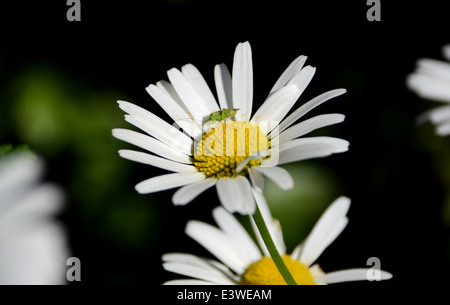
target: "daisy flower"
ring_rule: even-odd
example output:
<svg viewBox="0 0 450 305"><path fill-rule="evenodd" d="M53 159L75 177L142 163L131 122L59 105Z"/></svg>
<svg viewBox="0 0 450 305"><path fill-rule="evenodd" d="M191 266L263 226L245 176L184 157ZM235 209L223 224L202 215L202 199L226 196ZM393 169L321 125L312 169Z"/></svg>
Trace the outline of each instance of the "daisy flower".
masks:
<svg viewBox="0 0 450 305"><path fill-rule="evenodd" d="M184 253L169 253L162 256L163 266L165 270L189 277L190 279L171 280L163 284L170 285L270 285L286 284L270 256L257 230L255 230L259 246L252 239L236 218L221 207L213 209L213 216L219 227L197 221L189 221L186 227L186 234L200 244L216 257L219 261ZM326 248L335 240L344 229L348 222L346 215L350 205L350 199L343 197L338 198L327 208L303 243L297 246L291 254L287 254L279 222L272 218L269 210L261 193L255 191L255 197L267 224L277 248L280 253L285 264L298 285L329 284L343 282L363 280L372 280L371 269L363 268L349 269L325 273L315 262ZM392 275L386 271L376 270L380 272L377 280L391 279Z"/></svg>
<svg viewBox="0 0 450 305"><path fill-rule="evenodd" d="M63 193L57 186L47 183L40 183L43 167L42 159L25 154L11 154L0 161L0 285L51 285L67 283L66 276L67 267L65 262L70 256L66 241L66 236L62 226L52 218L62 207Z"/></svg>
<svg viewBox="0 0 450 305"><path fill-rule="evenodd" d="M300 56L293 61L277 81L261 107L252 115L253 83L252 60L250 43L239 43L235 51L232 74L224 64L216 65L214 71L217 101L199 71L190 63L179 69L173 68L167 72L170 82L161 81L146 88L151 97L164 109L174 122L174 126L148 111L129 102L118 101L119 107L127 113L124 119L148 135L125 129L113 129L113 136L151 152L147 153L130 150L119 150L120 157L168 170L174 173L153 177L136 185L136 189L141 195L179 187L171 199L175 205L185 205L207 189L216 186L219 199L227 211L251 215L255 210L255 203L251 189L263 190L265 178L272 180L282 189L291 189L294 184L290 174L278 165L307 159L316 158L347 151L349 143L341 139L323 136L302 138L308 133L322 127L342 122L345 116L341 114L329 114L319 115L295 124L294 123L315 107L330 99L345 93L344 89L333 90L319 95L287 115L314 75L315 67L305 66L306 56Z"/></svg>
<svg viewBox="0 0 450 305"><path fill-rule="evenodd" d="M437 126L435 130L438 135L443 136L450 135L450 63L448 62L432 59L427 59L423 58L418 60L416 64L417 66L416 71L407 77L407 84L409 88L423 98L446 103L446 105L435 108L424 113L419 118L419 122L430 121ZM450 62L450 45L445 45L442 50L443 56Z"/></svg>

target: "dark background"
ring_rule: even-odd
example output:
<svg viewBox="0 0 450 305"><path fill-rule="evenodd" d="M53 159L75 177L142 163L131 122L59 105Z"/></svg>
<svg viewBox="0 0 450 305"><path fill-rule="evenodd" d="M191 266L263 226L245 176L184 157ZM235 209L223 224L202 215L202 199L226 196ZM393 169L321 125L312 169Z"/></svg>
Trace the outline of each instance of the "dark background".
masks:
<svg viewBox="0 0 450 305"><path fill-rule="evenodd" d="M333 177L333 190L323 189L320 212L340 194L352 198L348 227L335 243L328 248L318 262L325 271L365 266L368 257L380 257L382 268L394 274L393 280L381 283L351 283L342 285L387 286L443 283L449 270L450 247L447 208L450 169L449 154L450 138L438 138L429 124L415 125L417 114L438 104L420 99L406 88L405 77L414 70L416 58L424 57L441 58L440 48L450 40L446 35L450 24L445 8L437 1L415 2L382 1L380 22L370 22L365 18L368 7L364 1L161 1L82 1L80 22L67 22L65 1L28 1L2 6L0 62L0 143L25 144L44 157L48 165L47 178L61 185L67 193L67 207L60 219L66 226L73 255L82 261L82 284L159 284L180 277L162 270L160 256L167 252L186 252L209 256L202 248L183 234L186 222L192 218L212 223L211 211L218 203L215 190L209 190L186 207L175 207L169 202L174 190L141 196L134 191L135 183L165 171L119 159L117 149L132 147L111 137L110 129L120 127L134 128L126 123L115 101L121 99L135 103L169 120L167 116L145 91L145 87L167 77L165 71L191 62L198 68L213 89L213 65L224 62L231 69L233 55L237 42L250 41L253 54L254 82L254 104L260 105L281 73L300 54L308 55L308 64L317 68L316 75L297 104L331 89L346 88L348 92L314 110L314 114L337 112L347 115L345 122L322 132L347 139L351 149L346 153L297 165L323 169ZM299 243L307 232L298 232ZM315 219L321 214L315 210L311 217ZM297 232L285 232L292 237Z"/></svg>

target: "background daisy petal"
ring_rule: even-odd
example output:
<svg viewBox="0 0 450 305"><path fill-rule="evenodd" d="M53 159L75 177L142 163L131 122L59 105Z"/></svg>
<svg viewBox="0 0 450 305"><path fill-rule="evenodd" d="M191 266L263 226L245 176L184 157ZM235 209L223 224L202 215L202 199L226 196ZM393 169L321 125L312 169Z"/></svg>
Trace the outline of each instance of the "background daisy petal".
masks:
<svg viewBox="0 0 450 305"><path fill-rule="evenodd" d="M245 261L241 260L240 253L236 248L236 244L223 232L216 227L199 221L189 221L185 230L186 234L201 245L218 259L232 270L238 274L242 274L246 269L248 267Z"/></svg>
<svg viewBox="0 0 450 305"><path fill-rule="evenodd" d="M233 244L239 245L236 249L240 254L241 259L246 262L246 265L249 265L254 262L262 258L261 253L256 245L250 236L244 228L235 217L224 209L220 207L213 210L213 216L220 229L231 239Z"/></svg>
<svg viewBox="0 0 450 305"><path fill-rule="evenodd" d="M206 281L189 279L182 279L178 280L171 280L163 283L163 285L215 285L214 283Z"/></svg>
<svg viewBox="0 0 450 305"><path fill-rule="evenodd" d="M344 282L355 281L365 280L369 280L370 278L367 273L371 271L371 269L364 268L355 268L353 269L349 269L337 271L326 273L323 277L324 282L328 284ZM392 278L392 274L388 272L380 270L380 280L387 280Z"/></svg>
<svg viewBox="0 0 450 305"><path fill-rule="evenodd" d="M213 265L209 264L207 260L197 257L193 255L185 254L176 254L169 258L171 259L163 263L163 268L167 271L176 273L198 279L203 280L217 284L221 284L224 285L229 284L236 284L228 276L218 269Z"/></svg>
<svg viewBox="0 0 450 305"><path fill-rule="evenodd" d="M328 245L332 243L337 236L341 233L348 221L346 215L350 206L350 199L346 197L339 197L328 207L319 219L303 244L301 250L299 257L299 261L309 266L318 258Z"/></svg>

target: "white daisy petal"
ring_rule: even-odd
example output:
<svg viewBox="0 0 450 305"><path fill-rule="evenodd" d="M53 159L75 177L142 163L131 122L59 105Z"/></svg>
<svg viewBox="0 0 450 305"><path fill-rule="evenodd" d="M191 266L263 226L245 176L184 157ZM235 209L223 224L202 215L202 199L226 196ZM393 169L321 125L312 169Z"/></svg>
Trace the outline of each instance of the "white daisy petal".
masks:
<svg viewBox="0 0 450 305"><path fill-rule="evenodd" d="M203 120L210 112L207 106L200 95L183 73L175 68L173 68L167 72L170 81L177 93L190 113L191 118Z"/></svg>
<svg viewBox="0 0 450 305"><path fill-rule="evenodd" d="M177 162L188 164L193 164L189 156L178 151L173 148L168 146L162 142L157 140L154 138L135 131L125 129L121 129L113 129L112 133L114 137L118 139L137 146L160 156Z"/></svg>
<svg viewBox="0 0 450 305"><path fill-rule="evenodd" d="M301 122L285 130L276 136L279 136L279 145L293 139L304 135L317 129L342 122L345 118L345 116L341 114L327 114L323 115L319 115L309 119Z"/></svg>
<svg viewBox="0 0 450 305"><path fill-rule="evenodd" d="M286 84L289 85L296 85L299 89L301 94L304 91L311 81L317 69L311 66L306 66L296 75Z"/></svg>
<svg viewBox="0 0 450 305"><path fill-rule="evenodd" d="M445 58L450 61L450 44L443 46L442 50L442 54L444 57Z"/></svg>
<svg viewBox="0 0 450 305"><path fill-rule="evenodd" d="M408 76L406 81L408 86L410 90L416 92L420 97L433 100L450 102L450 81L445 79L440 78L427 74L413 73Z"/></svg>
<svg viewBox="0 0 450 305"><path fill-rule="evenodd" d="M175 192L172 198L172 202L176 205L184 205L188 203L209 188L215 185L217 181L216 179L208 178L203 180L187 185L181 188Z"/></svg>
<svg viewBox="0 0 450 305"><path fill-rule="evenodd" d="M157 86L153 85L149 85L146 89L150 95L164 110L174 121L177 124L193 137L196 138L202 134L201 123L196 121L185 109L184 105L177 101L169 94L169 90L173 90L172 95L175 95L176 93L170 83L164 82L159 82ZM180 98L176 95L177 99Z"/></svg>
<svg viewBox="0 0 450 305"><path fill-rule="evenodd" d="M169 189L178 187L197 182L205 179L205 174L198 172L189 172L185 173L174 173L157 176L143 181L134 186L139 193L144 194L156 192Z"/></svg>
<svg viewBox="0 0 450 305"><path fill-rule="evenodd" d="M24 188L17 198L8 198L2 197L0 200L0 239L10 236L14 236L13 232L15 228L22 230L31 226L36 226L36 224L48 221L48 218L57 213L62 208L64 195L60 189L54 185L48 183L38 186L33 186L29 185ZM13 202L6 202L10 199L13 199Z"/></svg>
<svg viewBox="0 0 450 305"><path fill-rule="evenodd" d="M161 80L156 83L156 86L163 92L170 97L170 99L174 102L178 104L182 111L188 115L189 115L189 111L188 109L179 96L175 89L171 83L165 80ZM165 102L163 101L162 101L160 102Z"/></svg>
<svg viewBox="0 0 450 305"><path fill-rule="evenodd" d="M211 113L219 110L218 105L210 89L203 77L196 67L191 64L188 64L182 67L182 73L195 89L205 105L205 106L209 113Z"/></svg>
<svg viewBox="0 0 450 305"><path fill-rule="evenodd" d="M417 62L417 73L422 73L427 74L450 81L450 63L449 63L442 61L432 59L428 59L424 58L423 59L419 59Z"/></svg>
<svg viewBox="0 0 450 305"><path fill-rule="evenodd" d="M0 285L62 285L67 284L66 271L67 273L66 261L71 255L67 246L67 237L63 227L60 223L56 222L48 221L34 227L20 228L20 232L10 230L9 234L18 233L10 236L10 240L2 240L2 246L0 250L1 273L0 274Z"/></svg>
<svg viewBox="0 0 450 305"><path fill-rule="evenodd" d="M258 124L262 122L270 122L275 121L279 122L281 117L280 113L284 113L288 111L296 101L300 95L300 91L297 86L293 85L287 85L277 91L268 98L260 107L253 116L251 121L252 121Z"/></svg>
<svg viewBox="0 0 450 305"><path fill-rule="evenodd" d="M285 86L294 76L298 74L306 61L307 57L302 55L301 55L294 60L283 73L277 81L271 90L269 95L273 94L275 92Z"/></svg>
<svg viewBox="0 0 450 305"><path fill-rule="evenodd" d="M298 261L300 261L300 257L302 246L302 244L300 244L296 246L292 252L291 255L292 258Z"/></svg>
<svg viewBox="0 0 450 305"><path fill-rule="evenodd" d="M335 89L337 90L332 90L324 93L316 97L304 104L294 111L286 118L280 123L279 128L279 132L281 132L291 125L300 118L311 110L323 103L331 99L343 94L347 91L344 89Z"/></svg>
<svg viewBox="0 0 450 305"><path fill-rule="evenodd" d="M436 127L436 133L441 136L445 136L450 135L450 120L449 122L442 124Z"/></svg>
<svg viewBox="0 0 450 305"><path fill-rule="evenodd" d="M341 233L348 221L346 215L350 206L350 199L346 197L339 197L329 206L317 222L313 229L306 239L302 246L300 255L298 260L308 266L309 266L318 258L328 245L332 243L337 236Z"/></svg>
<svg viewBox="0 0 450 305"><path fill-rule="evenodd" d="M247 42L243 43L239 43L236 49L234 56L232 76L232 85L233 107L240 109L235 116L236 120L248 121L252 111L253 89L253 78L252 57L250 44Z"/></svg>
<svg viewBox="0 0 450 305"><path fill-rule="evenodd" d="M255 204L251 191L251 187L249 181L245 178L241 176L238 176L234 178L223 178L219 179L216 186L219 199L227 211L231 213L238 212L242 214L254 214Z"/></svg>
<svg viewBox="0 0 450 305"><path fill-rule="evenodd" d="M125 115L125 120L149 134L169 146L186 154L191 155L193 142L189 137L154 114L142 108L127 102L122 101L118 101L120 108L130 115Z"/></svg>
<svg viewBox="0 0 450 305"><path fill-rule="evenodd" d="M215 260L199 257L191 254L181 253L167 253L162 256L162 262L175 262L188 264L195 265L200 267L206 264L211 265L207 268L212 267L216 269L224 274L233 281L238 281L239 277L234 273L225 265Z"/></svg>
<svg viewBox="0 0 450 305"><path fill-rule="evenodd" d="M223 178L219 179L216 185L217 193L220 201L227 211L231 213L237 211L240 207L240 195L236 191L237 183L234 179L230 178Z"/></svg>
<svg viewBox="0 0 450 305"><path fill-rule="evenodd" d="M220 230L212 225L197 221L189 221L185 230L186 234L197 242L210 252L222 262L235 272L238 274L242 274L245 270L247 266L246 263L241 260L239 253L231 239Z"/></svg>
<svg viewBox="0 0 450 305"><path fill-rule="evenodd" d="M184 118L188 118L189 116L188 112L183 104L179 102L180 100L177 94L175 99L170 93L169 95L169 90L176 93L173 87L170 83L161 81L156 84L158 85L151 84L145 89L148 93L174 121Z"/></svg>
<svg viewBox="0 0 450 305"><path fill-rule="evenodd" d="M241 203L241 207L236 211L238 212L245 215L253 214L255 211L255 207L256 207L253 195L252 194L252 190L251 185L248 179L242 176L237 176L239 177L232 178L238 182L236 191L240 194Z"/></svg>
<svg viewBox="0 0 450 305"><path fill-rule="evenodd" d="M281 122L283 119L291 109L297 100L306 88L313 76L315 72L315 68L310 67L312 66L307 66L300 71L291 81L289 81L286 87L294 85L297 89L295 95L288 97L281 103L276 108L270 115L267 121L274 122Z"/></svg>
<svg viewBox="0 0 450 305"><path fill-rule="evenodd" d="M123 158L133 161L141 163L150 165L171 171L176 172L198 172L195 166L180 163L152 155L147 153L131 150L119 150L119 155Z"/></svg>
<svg viewBox="0 0 450 305"><path fill-rule="evenodd" d="M31 193L36 192L37 186L36 184L42 176L44 168L43 160L40 157L34 158L24 153L17 153L8 155L0 160L0 219L3 217L7 217L10 210L22 206L15 203L18 201L22 200ZM26 205L32 209L33 205ZM57 201L53 199L47 201ZM29 196L32 198L35 196Z"/></svg>
<svg viewBox="0 0 450 305"><path fill-rule="evenodd" d="M228 109L233 108L232 95L232 80L230 72L225 64L220 64L215 66L214 72L216 89L220 107L220 109Z"/></svg>
<svg viewBox="0 0 450 305"><path fill-rule="evenodd" d="M173 259L172 261L163 263L163 268L168 271L195 278L202 280L208 281L216 284L220 284L224 285L229 284L235 284L229 277L209 263L205 260L195 256L186 254L176 254L180 260Z"/></svg>
<svg viewBox="0 0 450 305"><path fill-rule="evenodd" d="M0 285L55 285L67 283L66 274L66 259L71 256L67 244L67 238L63 226L54 219L63 206L64 200L64 193L57 185L50 183L43 183L41 180L45 165L43 161L39 156L35 156L29 152L13 152L0 159L0 274Z"/></svg>
<svg viewBox="0 0 450 305"><path fill-rule="evenodd" d="M434 108L423 113L417 118L417 122L420 124L426 122L426 121L430 121L434 124L440 124L445 123L450 120L450 105L444 105L446 106L442 106Z"/></svg>
<svg viewBox="0 0 450 305"><path fill-rule="evenodd" d="M162 284L165 285L214 285L216 284L207 281L197 280L183 279L179 279L181 280L171 280L164 283Z"/></svg>
<svg viewBox="0 0 450 305"><path fill-rule="evenodd" d="M330 137L313 137L309 138L305 138L295 139L282 144L279 148L279 158L278 163L279 165L303 160L328 156L334 153L340 153L348 150L348 141L342 139ZM261 163L262 167L266 165L265 159Z"/></svg>
<svg viewBox="0 0 450 305"><path fill-rule="evenodd" d="M450 105L448 105L439 107L433 109L428 112L428 117L431 122L435 124L443 123L444 122L450 120Z"/></svg>
<svg viewBox="0 0 450 305"><path fill-rule="evenodd" d="M218 225L225 234L231 239L233 244L240 246L235 248L240 254L241 259L248 265L262 258L261 253L258 248L242 225L238 222L236 218L222 208L220 207L213 210L213 216Z"/></svg>
<svg viewBox="0 0 450 305"><path fill-rule="evenodd" d="M321 280L329 284L336 283L354 281L366 280L370 280L367 273L372 269L362 268L355 268L353 269L349 269L331 272L324 275ZM380 280L387 280L392 278L392 274L385 271L379 270L380 274Z"/></svg>
<svg viewBox="0 0 450 305"><path fill-rule="evenodd" d="M241 172L248 163L253 160L258 160L268 156L269 154L268 150L262 150L252 155L247 157L236 166L236 173L237 173Z"/></svg>
<svg viewBox="0 0 450 305"><path fill-rule="evenodd" d="M293 188L294 186L294 182L291 175L290 175L288 171L283 168L279 167L267 167L257 166L259 167L254 167L254 171L256 171L262 173L262 174L273 182L279 187L284 190L288 190Z"/></svg>
<svg viewBox="0 0 450 305"><path fill-rule="evenodd" d="M262 192L265 190L265 180L262 174L258 171L256 171L252 168L251 167L248 171L251 184L252 184L252 188L256 189L257 191Z"/></svg>

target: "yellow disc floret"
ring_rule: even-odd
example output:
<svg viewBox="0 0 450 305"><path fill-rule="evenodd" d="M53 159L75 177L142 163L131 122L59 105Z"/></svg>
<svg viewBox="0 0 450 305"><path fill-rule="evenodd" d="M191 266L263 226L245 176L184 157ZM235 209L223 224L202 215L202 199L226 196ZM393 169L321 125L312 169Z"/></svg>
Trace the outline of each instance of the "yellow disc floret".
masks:
<svg viewBox="0 0 450 305"><path fill-rule="evenodd" d="M260 260L250 265L242 276L240 284L245 285L286 285L286 283L276 266L272 258L268 257L265 257ZM314 279L308 267L288 255L284 255L282 259L298 286L299 285L315 285Z"/></svg>
<svg viewBox="0 0 450 305"><path fill-rule="evenodd" d="M269 144L267 138L261 131L258 125L250 122L243 122L227 121L220 124L203 134L201 142L197 142L194 153L194 164L200 172L204 172L207 177L221 178L222 177L232 177L238 175L246 175L247 169L261 163L261 158L250 160L241 172L236 172L236 166L250 156L255 156L258 152L269 148Z"/></svg>

